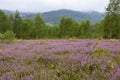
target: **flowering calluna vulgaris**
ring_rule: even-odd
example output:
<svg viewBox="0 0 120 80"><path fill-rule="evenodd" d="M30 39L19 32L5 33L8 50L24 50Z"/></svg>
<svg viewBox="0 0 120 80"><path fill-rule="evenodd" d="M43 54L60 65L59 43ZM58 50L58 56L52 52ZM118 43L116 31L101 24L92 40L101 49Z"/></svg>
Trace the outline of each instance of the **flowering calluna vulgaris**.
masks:
<svg viewBox="0 0 120 80"><path fill-rule="evenodd" d="M0 43L0 80L120 80L120 40L93 40L75 39L70 39L66 40L27 40L17 41L13 43Z"/></svg>

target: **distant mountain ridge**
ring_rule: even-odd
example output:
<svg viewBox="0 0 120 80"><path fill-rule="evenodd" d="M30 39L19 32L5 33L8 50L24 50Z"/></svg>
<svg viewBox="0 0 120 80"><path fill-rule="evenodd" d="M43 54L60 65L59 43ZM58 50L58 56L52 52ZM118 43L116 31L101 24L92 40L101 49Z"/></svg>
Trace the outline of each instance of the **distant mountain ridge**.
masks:
<svg viewBox="0 0 120 80"><path fill-rule="evenodd" d="M62 16L67 17L71 17L76 21L80 22L80 21L88 19L93 23L95 23L99 21L103 20L104 16L103 17L104 13L96 12L96 11L82 12L70 10L64 9L59 9L61 10L56 10L47 12L41 13L41 15L45 21L46 23L55 24L59 23L60 20ZM25 12L20 12L22 18L34 18L34 17L36 14L37 13ZM5 10L3 11L7 14L12 14L16 12L13 11Z"/></svg>

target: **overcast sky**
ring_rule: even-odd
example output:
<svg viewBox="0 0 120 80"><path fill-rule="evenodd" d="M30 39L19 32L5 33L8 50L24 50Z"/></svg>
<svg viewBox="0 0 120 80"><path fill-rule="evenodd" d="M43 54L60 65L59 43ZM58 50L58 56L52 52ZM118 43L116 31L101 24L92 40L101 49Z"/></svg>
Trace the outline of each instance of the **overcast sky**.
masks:
<svg viewBox="0 0 120 80"><path fill-rule="evenodd" d="M104 12L106 7L107 7L107 6L109 2L109 0L0 0L0 9L14 10L14 12L17 8L19 11L28 12L45 12L53 10L63 9L67 9L79 11L93 11L93 10L95 11Z"/></svg>

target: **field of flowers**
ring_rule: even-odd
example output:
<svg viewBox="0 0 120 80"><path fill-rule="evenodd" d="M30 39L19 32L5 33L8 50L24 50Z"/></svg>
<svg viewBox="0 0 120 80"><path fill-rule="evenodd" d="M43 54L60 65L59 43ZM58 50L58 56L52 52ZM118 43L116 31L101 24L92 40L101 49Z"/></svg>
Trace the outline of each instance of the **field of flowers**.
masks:
<svg viewBox="0 0 120 80"><path fill-rule="evenodd" d="M0 43L0 80L120 80L120 40L94 40L76 39L71 39L67 40L27 40L17 41L13 43Z"/></svg>

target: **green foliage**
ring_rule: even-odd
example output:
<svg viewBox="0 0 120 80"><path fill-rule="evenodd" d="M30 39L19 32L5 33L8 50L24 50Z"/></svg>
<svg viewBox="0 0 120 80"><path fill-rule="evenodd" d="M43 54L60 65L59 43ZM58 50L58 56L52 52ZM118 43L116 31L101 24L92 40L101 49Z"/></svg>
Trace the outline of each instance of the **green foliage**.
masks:
<svg viewBox="0 0 120 80"><path fill-rule="evenodd" d="M31 75L34 73L31 71L25 71L23 72L14 72L14 74L13 75L18 78L20 78Z"/></svg>
<svg viewBox="0 0 120 80"><path fill-rule="evenodd" d="M6 15L5 14L1 9L0 12L0 32L3 33L9 28L8 20L8 16Z"/></svg>
<svg viewBox="0 0 120 80"><path fill-rule="evenodd" d="M3 36L3 40L13 42L11 41L15 40L15 34L11 31L6 31Z"/></svg>
<svg viewBox="0 0 120 80"><path fill-rule="evenodd" d="M48 25L47 23L45 30L46 30L45 34L45 38L49 38L52 39L50 38L54 39L52 38L56 39L59 38L59 34L60 30L59 25Z"/></svg>
<svg viewBox="0 0 120 80"><path fill-rule="evenodd" d="M22 26L21 27L20 38L25 39L29 39L32 33L33 25L33 23L31 19L25 19L23 20L22 21L22 25L21 23Z"/></svg>
<svg viewBox="0 0 120 80"><path fill-rule="evenodd" d="M0 34L0 39L3 40L4 35L1 33Z"/></svg>
<svg viewBox="0 0 120 80"><path fill-rule="evenodd" d="M99 39L103 38L103 22L98 22L100 23L95 23L97 24L93 25L92 32L92 38L96 38L94 39L99 38L101 38Z"/></svg>
<svg viewBox="0 0 120 80"><path fill-rule="evenodd" d="M76 23L72 18L68 17L69 18L62 17L59 25L60 27L60 33L59 34L60 38L67 38L76 36L76 34L75 36L77 24Z"/></svg>
<svg viewBox="0 0 120 80"><path fill-rule="evenodd" d="M90 36L90 27L91 29L90 21L88 20L84 20L86 21L83 21L80 23L81 35L82 38L90 38L91 34Z"/></svg>
<svg viewBox="0 0 120 80"><path fill-rule="evenodd" d="M33 35L36 39L43 38L44 38L45 34L45 23L43 19L41 17L39 13L37 14L36 15L34 21L34 26L33 31L34 29Z"/></svg>
<svg viewBox="0 0 120 80"><path fill-rule="evenodd" d="M11 71L10 69L0 69L0 76L3 74L7 73Z"/></svg>
<svg viewBox="0 0 120 80"><path fill-rule="evenodd" d="M119 36L120 32L120 9L119 11L120 7L119 4L120 4L119 0L110 0L110 2L106 10L106 15L104 21L104 38L120 38L120 34Z"/></svg>
<svg viewBox="0 0 120 80"><path fill-rule="evenodd" d="M24 60L23 58L23 63L27 65L31 65L32 63L33 62L29 59L25 58Z"/></svg>
<svg viewBox="0 0 120 80"><path fill-rule="evenodd" d="M17 38L22 39L38 39L42 38L49 39L47 38L53 39L64 38L68 39L73 38L95 38L93 39L100 38L115 38L119 39L120 37L120 16L119 11L118 0L115 1L111 0L110 1L110 5L109 3L107 10L106 8L106 12L105 19L104 20L92 25L91 26L91 22L88 20L81 21L80 23L79 23L75 21L70 17L62 17L59 24L54 24L56 25L50 24L45 23L44 21L38 12L33 20L31 19L22 19L19 12L17 11L16 10L15 14L7 15L1 10L0 11L0 39L3 40L4 39L8 40L8 38L10 39L9 35L5 33L7 31L13 31L16 35L16 39ZM14 33L9 33L11 34L10 36L14 37L15 35L12 35Z"/></svg>
<svg viewBox="0 0 120 80"><path fill-rule="evenodd" d="M14 19L12 20L14 20L13 27L13 31L16 35L17 38L20 38L21 28L22 20L20 16L20 14L17 10L14 15Z"/></svg>
<svg viewBox="0 0 120 80"><path fill-rule="evenodd" d="M9 26L9 30L12 30L13 32L14 22L14 15L12 14L7 18L9 19L8 22Z"/></svg>
<svg viewBox="0 0 120 80"><path fill-rule="evenodd" d="M15 58L7 56L5 57L4 57L0 60L8 62L12 62L16 59Z"/></svg>

